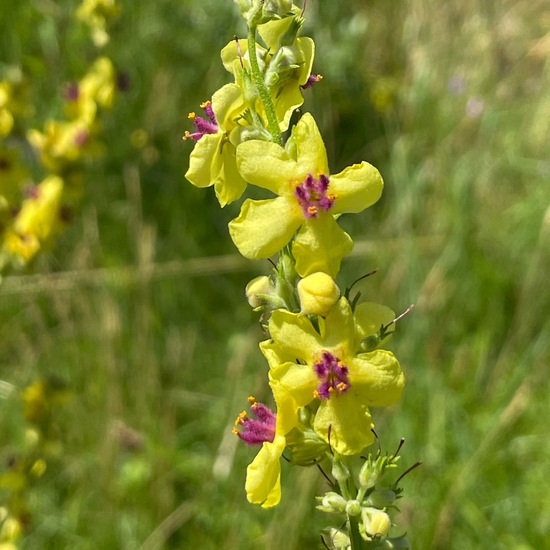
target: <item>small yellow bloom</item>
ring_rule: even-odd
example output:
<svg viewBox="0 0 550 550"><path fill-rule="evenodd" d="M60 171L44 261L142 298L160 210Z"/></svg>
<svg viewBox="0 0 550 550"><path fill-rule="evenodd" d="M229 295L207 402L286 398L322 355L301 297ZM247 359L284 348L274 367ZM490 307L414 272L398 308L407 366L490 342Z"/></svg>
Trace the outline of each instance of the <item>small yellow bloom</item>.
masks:
<svg viewBox="0 0 550 550"><path fill-rule="evenodd" d="M245 292L246 297L249 304L252 308L256 308L264 304L265 304L265 295L269 295L274 292L274 288L268 276L258 276L249 282L246 287Z"/></svg>
<svg viewBox="0 0 550 550"><path fill-rule="evenodd" d="M6 231L4 249L9 255L14 256L24 263L30 260L61 226L61 222L59 214L63 189L63 181L60 177L51 175L36 187L32 195L23 201L22 205L11 227Z"/></svg>
<svg viewBox="0 0 550 550"><path fill-rule="evenodd" d="M183 139L191 138L197 142L190 156L189 168L185 176L193 185L201 188L208 187L213 185L219 202L222 207L240 198L246 187L246 183L237 170L235 155L235 144L231 141L232 132L238 127L238 120L245 108L241 90L236 84L227 84L213 94L211 102L206 102L202 105L208 118L198 117L193 113L189 114L196 127L197 131L193 133L187 132Z"/></svg>
<svg viewBox="0 0 550 550"><path fill-rule="evenodd" d="M77 119L67 122L61 122L54 120L47 121L43 133L34 129L28 132L28 140L38 151L45 166L54 173L61 173L68 165L82 160L85 155L98 155L102 148L93 138L93 128L85 119Z"/></svg>

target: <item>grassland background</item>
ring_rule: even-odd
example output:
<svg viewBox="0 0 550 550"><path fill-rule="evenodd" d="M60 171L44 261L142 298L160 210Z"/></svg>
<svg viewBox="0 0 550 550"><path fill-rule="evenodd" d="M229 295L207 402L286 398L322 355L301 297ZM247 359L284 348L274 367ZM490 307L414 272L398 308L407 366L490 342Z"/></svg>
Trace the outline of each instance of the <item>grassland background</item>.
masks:
<svg viewBox="0 0 550 550"><path fill-rule="evenodd" d="M340 280L342 286L376 267L380 271L362 284L363 295L400 311L415 302L416 309L401 322L390 346L401 361L409 382L401 405L374 414L383 447L392 450L404 436L403 465L423 460L423 466L405 479L399 522L408 531L416 549L538 550L550 547L550 449L548 372L550 345L550 6L543 0L435 0L334 2L313 0L308 3L305 33L317 42L315 70L325 76L323 82L307 92L305 108L315 114L325 137L333 174L354 161L366 159L381 169L386 185L383 199L362 216L341 220L357 242L353 256L346 261ZM88 168L86 197L71 229L24 275L6 278L0 289L0 376L5 386L20 389L41 376L57 374L67 382L73 398L58 414L64 449L28 495L34 519L20 545L24 549L319 549L318 531L323 519L313 509L313 496L324 488L318 473L283 466L284 496L280 507L267 511L250 506L244 498L244 471L254 452L239 445L229 429L249 394L267 398L265 366L256 345L262 336L241 292L250 278L267 270L267 263L239 261L225 225L238 211L238 204L220 210L212 191L197 190L183 179L191 145L181 141L189 112L231 78L219 63L218 50L244 29L230 0L121 1L123 11L105 51L129 77L130 86L105 121L106 156ZM85 28L73 21L74 2L4 0L0 8L0 64L19 64L32 79L36 126L60 112L62 83L79 78L96 54ZM25 428L16 391L0 397L0 459L22 444ZM146 130L147 143L131 144L135 130ZM127 442L130 427L143 443L136 450Z"/></svg>

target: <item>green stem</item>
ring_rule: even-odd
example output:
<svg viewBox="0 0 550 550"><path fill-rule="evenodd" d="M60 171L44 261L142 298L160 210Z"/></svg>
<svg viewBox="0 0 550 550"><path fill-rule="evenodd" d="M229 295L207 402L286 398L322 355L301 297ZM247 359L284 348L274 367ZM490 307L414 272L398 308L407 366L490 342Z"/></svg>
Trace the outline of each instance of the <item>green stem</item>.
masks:
<svg viewBox="0 0 550 550"><path fill-rule="evenodd" d="M365 546L364 541L359 531L359 522L357 517L347 516L347 526L351 544L351 550L362 550Z"/></svg>
<svg viewBox="0 0 550 550"><path fill-rule="evenodd" d="M282 145L282 137L274 105L270 94L265 84L258 62L256 46L256 32L257 24L251 23L249 27L248 42L248 48L253 78L266 112L268 127L275 143Z"/></svg>

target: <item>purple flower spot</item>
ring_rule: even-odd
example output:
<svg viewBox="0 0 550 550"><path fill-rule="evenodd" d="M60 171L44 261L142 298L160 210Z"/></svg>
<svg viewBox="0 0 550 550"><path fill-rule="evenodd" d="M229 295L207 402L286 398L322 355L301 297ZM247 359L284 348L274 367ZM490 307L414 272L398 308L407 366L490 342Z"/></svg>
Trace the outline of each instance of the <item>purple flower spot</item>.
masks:
<svg viewBox="0 0 550 550"><path fill-rule="evenodd" d="M313 369L319 380L319 383L315 393L316 397L320 399L329 399L333 392L343 393L347 391L351 385L349 381L349 370L347 366L334 355L327 351L323 351L321 358L313 364Z"/></svg>
<svg viewBox="0 0 550 550"><path fill-rule="evenodd" d="M252 402L250 409L256 418L254 419L249 417L246 412L242 412L238 417L235 424L242 427L240 431L236 428L232 431L248 445L260 445L266 442L271 442L275 439L276 414L264 404L251 400Z"/></svg>
<svg viewBox="0 0 550 550"><path fill-rule="evenodd" d="M330 210L335 200L335 196L328 193L329 183L329 177L321 173L317 179L311 173L307 175L304 181L295 188L294 194L298 201L306 218L313 218L317 217L319 213L319 209L326 211Z"/></svg>
<svg viewBox="0 0 550 550"><path fill-rule="evenodd" d="M64 98L68 101L74 101L78 100L79 96L79 88L78 83L72 82L73 83L68 83L65 87L63 94Z"/></svg>

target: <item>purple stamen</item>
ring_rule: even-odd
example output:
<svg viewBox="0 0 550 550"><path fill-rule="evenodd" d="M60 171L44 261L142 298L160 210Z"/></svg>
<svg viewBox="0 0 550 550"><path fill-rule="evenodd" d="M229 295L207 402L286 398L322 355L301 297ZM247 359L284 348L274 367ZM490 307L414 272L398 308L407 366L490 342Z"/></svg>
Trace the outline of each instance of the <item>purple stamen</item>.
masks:
<svg viewBox="0 0 550 550"><path fill-rule="evenodd" d="M192 139L196 141L200 139L206 134L213 134L218 133L219 129L215 115L210 101L207 101L200 105L204 110L208 118L196 116L195 113L190 113L189 117L193 122L197 130L196 132L190 132L186 131L183 139Z"/></svg>
<svg viewBox="0 0 550 550"><path fill-rule="evenodd" d="M301 184L296 187L294 193L303 211L304 217L309 218L316 218L319 213L319 209L326 211L330 210L335 200L335 195L327 193L329 186L329 177L321 173L317 179L310 173Z"/></svg>
<svg viewBox="0 0 550 550"><path fill-rule="evenodd" d="M259 445L265 442L272 442L275 437L276 415L265 405L254 400L254 398L248 398L251 403L250 409L257 419L249 418L247 413L244 410L237 418L234 424L242 426L241 432L237 428L233 428L233 432L248 445Z"/></svg>
<svg viewBox="0 0 550 550"><path fill-rule="evenodd" d="M303 90L307 89L311 87L322 80L322 75L316 75L312 73L304 84L300 86Z"/></svg>
<svg viewBox="0 0 550 550"><path fill-rule="evenodd" d="M319 384L315 392L315 397L322 399L329 399L333 392L343 393L347 391L351 386L348 375L349 371L348 367L334 355L327 351L323 351L321 359L314 363L313 368L319 380Z"/></svg>

